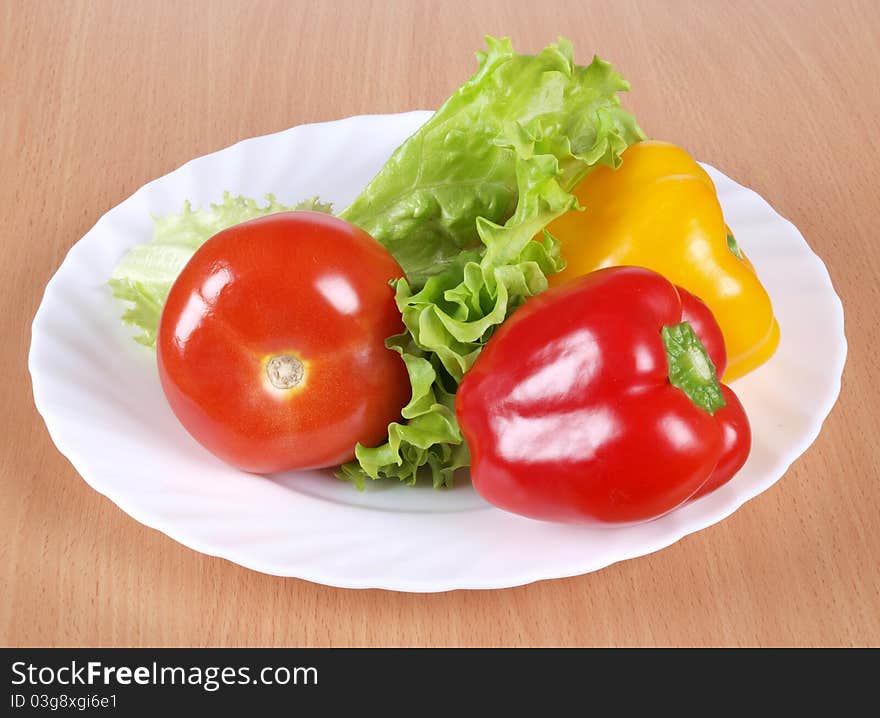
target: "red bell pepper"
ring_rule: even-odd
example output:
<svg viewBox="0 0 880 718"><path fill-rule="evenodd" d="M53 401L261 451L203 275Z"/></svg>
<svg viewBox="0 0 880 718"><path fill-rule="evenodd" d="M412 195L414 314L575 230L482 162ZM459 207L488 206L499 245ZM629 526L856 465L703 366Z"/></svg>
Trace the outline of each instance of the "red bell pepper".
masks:
<svg viewBox="0 0 880 718"><path fill-rule="evenodd" d="M740 401L719 379L725 368L726 357L721 330L705 304L653 271L631 267L617 267L596 271L531 299L499 328L464 379L457 393L457 416L472 455L472 477L475 488L490 503L516 513L544 520L630 524L654 518L728 481L746 461L751 441L749 424Z"/></svg>

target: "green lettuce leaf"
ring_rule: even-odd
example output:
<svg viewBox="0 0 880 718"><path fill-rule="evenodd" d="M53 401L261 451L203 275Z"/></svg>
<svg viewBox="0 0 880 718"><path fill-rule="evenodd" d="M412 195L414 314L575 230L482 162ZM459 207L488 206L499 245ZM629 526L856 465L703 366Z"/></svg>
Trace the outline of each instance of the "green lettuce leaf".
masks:
<svg viewBox="0 0 880 718"><path fill-rule="evenodd" d="M487 51L477 53L479 64L476 74L460 87L420 129L395 151L387 163L341 216L364 229L390 250L403 268L412 286L421 286L428 276L442 272L464 250L481 246L475 218L503 224L517 206L517 156L553 155L559 163L559 184L568 190L592 167L599 163L616 165L626 145L643 137L631 114L621 108L617 92L630 89L628 83L605 62L596 57L587 67L575 65L571 43L562 39L535 56L515 54L509 39L487 38Z"/></svg>
<svg viewBox="0 0 880 718"><path fill-rule="evenodd" d="M420 290L414 293L406 278L396 282L396 300L408 332L389 339L388 346L402 354L412 385L412 398L402 412L403 421L390 424L386 443L373 448L357 445L355 460L341 467L338 475L363 487L366 479L392 478L414 485L423 466L428 467L435 487L451 486L456 469L469 465L469 454L454 413L455 389L494 330L523 301L547 288L546 276L564 268L556 241L545 231L542 243L532 239L550 220L577 206L575 198L561 189L555 179L558 170L554 157L536 156L519 162L519 201L516 214L503 226L481 219L478 224L484 252L465 251L441 274L431 276Z"/></svg>
<svg viewBox="0 0 880 718"><path fill-rule="evenodd" d="M522 302L547 288L547 276L564 268L556 240L543 228L553 220L579 206L570 189L598 163L619 167L621 152L644 136L632 116L621 108L616 93L629 85L606 63L596 58L585 68L573 64L571 45L562 39L536 56L515 56L508 40L487 39L489 51L481 55L479 71L414 135L406 141L342 216L362 226L390 249L408 274L396 283L396 300L408 332L389 340L388 346L403 355L414 391L400 421L389 425L387 442L377 447L357 446L355 460L340 468L338 475L362 487L367 479L394 478L411 485L426 466L435 487L451 486L455 471L470 461L454 412L455 389L495 330Z"/></svg>
<svg viewBox="0 0 880 718"><path fill-rule="evenodd" d="M296 209L331 212L331 205L314 197L289 207L277 201L273 195L266 195L266 203L261 205L256 200L232 195L227 192L220 203L195 211L187 200L180 214L154 218L153 238L150 243L136 246L127 252L115 269L109 282L113 295L126 303L127 307L121 319L125 323L137 327L141 332L134 340L149 347L155 347L157 330L162 308L172 285L182 269L199 247L214 234L233 225L271 213Z"/></svg>

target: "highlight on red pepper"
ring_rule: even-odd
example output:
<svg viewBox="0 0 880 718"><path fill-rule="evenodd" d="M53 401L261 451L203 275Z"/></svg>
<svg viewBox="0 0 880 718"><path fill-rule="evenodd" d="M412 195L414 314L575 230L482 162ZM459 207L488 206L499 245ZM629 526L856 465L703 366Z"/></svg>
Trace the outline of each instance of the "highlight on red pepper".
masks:
<svg viewBox="0 0 880 718"><path fill-rule="evenodd" d="M472 456L472 481L479 494L492 504L518 514L544 520L611 524L639 522L655 518L727 482L744 464L752 444L749 423L739 399L719 379L727 363L721 331L706 304L653 271L632 267L614 267L593 272L530 299L496 332L462 382L457 395L457 415Z"/></svg>

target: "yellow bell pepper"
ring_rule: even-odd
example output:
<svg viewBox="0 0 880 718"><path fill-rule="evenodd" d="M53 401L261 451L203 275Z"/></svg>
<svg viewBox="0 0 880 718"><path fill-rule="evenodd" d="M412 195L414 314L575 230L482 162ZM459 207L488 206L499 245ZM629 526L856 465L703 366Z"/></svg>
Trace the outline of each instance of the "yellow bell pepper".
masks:
<svg viewBox="0 0 880 718"><path fill-rule="evenodd" d="M616 170L602 165L579 183L574 192L585 211L566 213L547 228L561 243L562 257L568 262L565 270L549 278L554 285L602 267L632 265L653 269L702 299L710 307L724 335L729 362L723 380L729 382L756 368L772 356L779 342L779 328L768 296L748 258L742 253L724 221L714 185L706 172L682 148L661 141L646 141L632 145L624 152L622 165Z"/></svg>

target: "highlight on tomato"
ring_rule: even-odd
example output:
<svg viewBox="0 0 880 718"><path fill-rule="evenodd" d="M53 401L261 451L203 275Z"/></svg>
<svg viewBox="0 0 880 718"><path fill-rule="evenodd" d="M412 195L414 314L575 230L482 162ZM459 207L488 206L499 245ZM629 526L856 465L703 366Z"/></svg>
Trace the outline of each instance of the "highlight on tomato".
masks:
<svg viewBox="0 0 880 718"><path fill-rule="evenodd" d="M410 384L402 357L385 346L385 339L404 330L389 282L404 274L390 253L364 231L343 220L320 212L298 211L273 214L221 230L198 249L173 284L161 316L157 344L160 382L176 417L197 441L226 463L254 473L335 466L353 458L356 444L373 445L380 442L410 396Z"/></svg>

